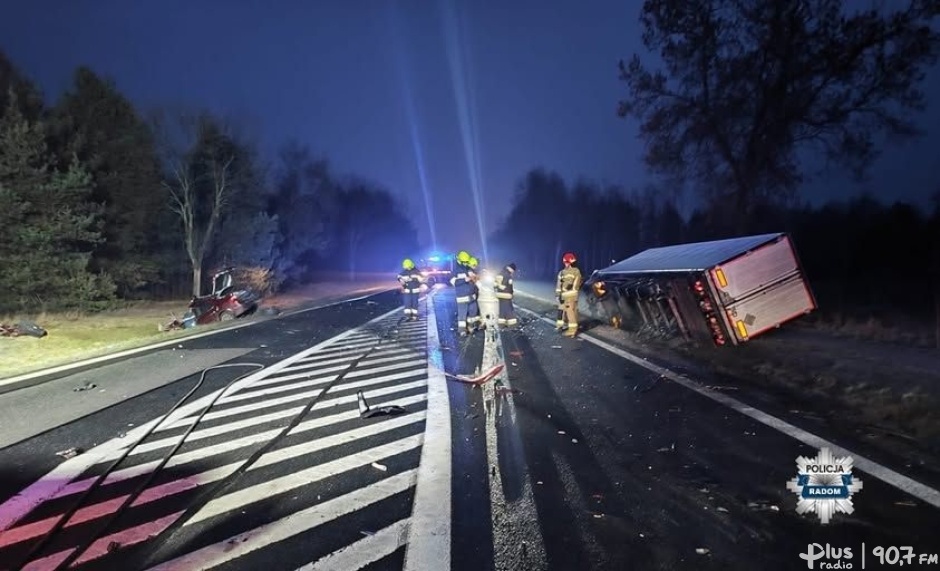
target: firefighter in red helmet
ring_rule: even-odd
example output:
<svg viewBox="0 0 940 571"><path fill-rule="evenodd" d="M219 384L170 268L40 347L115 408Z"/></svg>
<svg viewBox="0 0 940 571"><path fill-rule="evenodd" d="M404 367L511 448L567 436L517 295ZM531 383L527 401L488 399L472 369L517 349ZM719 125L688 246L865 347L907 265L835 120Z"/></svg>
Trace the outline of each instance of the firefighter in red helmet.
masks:
<svg viewBox="0 0 940 571"><path fill-rule="evenodd" d="M578 326L578 301L580 288L582 284L582 274L575 264L577 260L575 254L568 252L562 258L564 267L558 274L555 291L559 301L559 315L555 326L567 336L573 337L577 334Z"/></svg>

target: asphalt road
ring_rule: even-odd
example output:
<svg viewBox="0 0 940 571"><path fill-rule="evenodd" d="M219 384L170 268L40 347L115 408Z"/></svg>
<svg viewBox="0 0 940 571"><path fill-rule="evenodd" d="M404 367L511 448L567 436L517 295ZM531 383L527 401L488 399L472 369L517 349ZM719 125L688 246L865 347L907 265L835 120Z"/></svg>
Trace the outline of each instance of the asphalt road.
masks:
<svg viewBox="0 0 940 571"><path fill-rule="evenodd" d="M914 554L940 552L937 490L920 478L904 493L904 462L883 457L852 474L864 484L854 497L854 513L835 513L825 526L815 513L797 513L797 496L786 485L797 476L797 456L815 457L818 450L785 423L769 423L758 406L709 396L705 391L612 347L560 336L537 315L551 308L522 299L521 326L509 331L492 328L465 339L455 336L453 292L445 287L423 301L420 321L402 323L396 295L384 294L183 343L178 348L0 397L0 410L14 433L0 455L0 569L30 558L28 569L53 569L75 557L78 569L436 569L806 569L809 544L852 549L851 568L870 568L879 568L872 549L909 546ZM212 370L190 399L149 434L159 419L198 383L202 366L257 363ZM355 393L361 389L372 408L400 404L399 414L362 418ZM506 370L481 386L466 381L501 366ZM73 446L81 452L69 460L55 454ZM483 313L492 317L496 305L485 295ZM55 533L56 522L73 510L69 523ZM814 564L840 561L832 551ZM835 443L853 452L855 443L841 439ZM89 382L95 389L72 392ZM820 442L833 437L816 431Z"/></svg>

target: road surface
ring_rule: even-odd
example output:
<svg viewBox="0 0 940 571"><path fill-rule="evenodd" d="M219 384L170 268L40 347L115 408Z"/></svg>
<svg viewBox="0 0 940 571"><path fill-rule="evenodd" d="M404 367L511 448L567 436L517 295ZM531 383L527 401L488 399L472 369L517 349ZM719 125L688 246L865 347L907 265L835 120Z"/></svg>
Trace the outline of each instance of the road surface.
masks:
<svg viewBox="0 0 940 571"><path fill-rule="evenodd" d="M939 553L940 499L933 473L919 473L911 461L871 456L860 443L836 439L814 427L800 427L708 386L710 380L681 377L591 337L563 338L552 330L552 306L519 298L521 325L514 330L489 329L464 340L456 337L453 291L443 287L422 298L420 320L403 322L396 294L388 293L181 343L176 347L0 396L2 444L0 451L0 569L57 569L277 569L513 570L522 569L802 569L814 543L831 550L814 564L838 563L851 547L853 568L872 568L879 568L872 549L910 546L915 569L921 554ZM836 513L825 526L815 513L797 514L797 496L786 484L797 476L797 456L815 457L821 444L853 453L860 489L854 497L854 514ZM483 313L494 318L495 302L484 289ZM503 371L481 385L465 382L502 367ZM359 390L375 416L362 416ZM396 414L380 414L390 404L400 407Z"/></svg>

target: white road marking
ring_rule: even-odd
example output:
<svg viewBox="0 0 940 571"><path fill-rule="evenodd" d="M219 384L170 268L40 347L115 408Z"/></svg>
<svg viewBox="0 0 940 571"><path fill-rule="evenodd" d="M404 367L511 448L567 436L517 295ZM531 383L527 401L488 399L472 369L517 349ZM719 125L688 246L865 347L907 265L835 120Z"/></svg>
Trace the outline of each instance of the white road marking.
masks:
<svg viewBox="0 0 940 571"><path fill-rule="evenodd" d="M276 394L313 386L326 385L335 380L338 375L328 375L330 376L309 378L302 381L258 390L246 390L219 400L217 404L222 405ZM364 370L368 374L382 373L392 371L420 371L424 369L425 359L409 359L411 360L393 365L376 367ZM360 386L360 382L346 383L345 379L358 378L366 375L360 374L354 375L350 373L345 377L344 381L334 387L334 391L354 386ZM370 380L369 384L375 384Z"/></svg>
<svg viewBox="0 0 940 571"><path fill-rule="evenodd" d="M377 435L424 421L426 414L424 410L391 419L278 450L262 457L263 461L249 467L249 471L258 467L270 465ZM239 467L242 463L231 463L224 466L208 470L192 476L177 479L147 488L130 506L134 507L154 502L173 495L186 492L226 478ZM0 538L0 548L37 537L50 530L62 516L57 515L7 530ZM83 507L69 520L65 527L69 527L110 515L128 498L126 494ZM191 452L187 461L197 460L267 440L275 436L280 431L270 431L274 434L260 434L221 444Z"/></svg>
<svg viewBox="0 0 940 571"><path fill-rule="evenodd" d="M315 562L300 567L295 571L356 571L391 554L405 544L408 533L409 524L408 519L399 521L347 546L325 556Z"/></svg>
<svg viewBox="0 0 940 571"><path fill-rule="evenodd" d="M166 464L167 469L201 459L207 455L218 453L216 447L227 450L235 443L239 443L245 440L263 436L267 438L280 432L280 428L265 432L175 455ZM357 408L340 413L311 419L303 422L290 432L291 435L359 418L360 414ZM159 464L160 460L154 460L112 472L101 485L105 486L150 473ZM91 477L80 480L75 480L54 497L58 498L85 491L90 487L96 477ZM187 442L216 435L224 431L239 430L245 427L228 428L233 424L241 425L247 421L238 422L191 433ZM395 405L406 407L424 402L428 395L420 394L413 396L389 401L371 402L376 407ZM154 449L173 446L177 442L178 438L168 438L153 443ZM299 413L303 406L278 413L282 417L292 417ZM247 419L252 422L257 419Z"/></svg>
<svg viewBox="0 0 940 571"><path fill-rule="evenodd" d="M200 549L151 568L151 571L203 571L233 560L252 552L295 536L386 499L411 488L414 484L416 470L408 470L347 494L300 511L281 519ZM440 569L436 566L428 569Z"/></svg>
<svg viewBox="0 0 940 571"><path fill-rule="evenodd" d="M156 424L163 422L170 424L177 420L198 412L226 389L221 389L182 406L171 414L150 421L130 431L123 437L116 437L64 462L0 505L0 532L9 528L40 504L56 494L92 466L101 462L103 458L110 456L116 450L122 450L134 443ZM323 349L336 341L344 339L401 311L399 307L371 320L361 326L346 331L283 360L267 368L250 375L228 387L229 394L251 384L287 367L296 362Z"/></svg>
<svg viewBox="0 0 940 571"><path fill-rule="evenodd" d="M428 383L428 401L424 444L422 449L405 557L404 571L423 570L449 571L451 563L452 474L452 451L450 406L447 381L444 375L444 363L432 295L426 296L427 327Z"/></svg>
<svg viewBox="0 0 940 571"><path fill-rule="evenodd" d="M502 475L499 466L499 435L498 424L504 408L508 408L510 421L508 428L511 433L503 436L519 438L513 397L511 393L501 396L496 395L495 384L500 381L506 388L511 389L508 372L505 368L491 381L482 385L485 414L485 429L491 509L491 526L493 533L494 551L502 555L495 560L496 570L512 570L524 565L547 561L544 544L533 494L531 479L527 469L523 478L522 491L517 501L508 502L503 491ZM489 317L484 335L484 346L480 371L488 371L501 364L505 367L501 339L496 319L498 308L495 296L481 290L480 301L480 313ZM510 460L523 462L523 458Z"/></svg>
<svg viewBox="0 0 940 571"><path fill-rule="evenodd" d="M322 391L314 390L251 404L238 406L207 413L202 418L201 423L236 415L254 412L261 409L274 407L299 401L304 401L314 397ZM423 374L427 369L414 369L409 371L385 375L361 383L379 384ZM186 417L172 424L161 426L154 432L159 432L190 425L196 420L197 416ZM401 390L411 382L391 388ZM376 394L388 394L386 393L372 393ZM335 389L340 390L341 386Z"/></svg>
<svg viewBox="0 0 940 571"><path fill-rule="evenodd" d="M854 467L869 474L902 491L940 509L940 491L910 478L868 458L837 445L821 437L719 392L707 388L689 378L665 368L660 367L622 349L587 334L580 334L581 338L618 356L673 381L682 386L713 400L803 443L816 449L827 447L837 456L851 456L854 460ZM525 308L518 309L552 325L553 321Z"/></svg>
<svg viewBox="0 0 940 571"><path fill-rule="evenodd" d="M191 518L185 522L183 526L190 526L209 519L288 492L327 478L412 450L421 446L424 434L417 434L385 444L366 449L338 459L271 479L258 484L237 490L211 500ZM249 472L293 457L288 455L288 448L273 453L262 455L256 463L249 467ZM305 448L294 447L298 449L290 452L307 453Z"/></svg>

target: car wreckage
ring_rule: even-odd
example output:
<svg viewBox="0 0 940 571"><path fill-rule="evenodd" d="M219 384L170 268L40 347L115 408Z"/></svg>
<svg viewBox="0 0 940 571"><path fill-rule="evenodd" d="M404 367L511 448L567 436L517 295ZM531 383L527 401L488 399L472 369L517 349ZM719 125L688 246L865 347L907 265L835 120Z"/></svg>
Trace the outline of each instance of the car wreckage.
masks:
<svg viewBox="0 0 940 571"><path fill-rule="evenodd" d="M249 289L235 289L233 273L235 268L226 268L214 273L212 280L212 292L205 296L193 297L190 302L186 313L179 319L174 319L160 328L165 331L177 329L182 329L224 321L232 320L253 314L258 309L261 296L257 293Z"/></svg>
<svg viewBox="0 0 940 571"><path fill-rule="evenodd" d="M785 233L773 233L706 242L685 244L649 249L591 274L585 284L589 306L595 317L619 327L624 326L664 336L677 336L718 346L739 345L818 308L814 296L806 279L791 238Z"/></svg>

